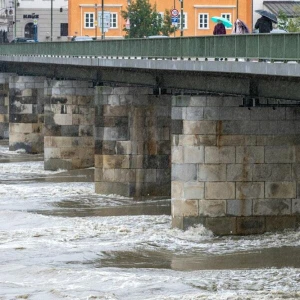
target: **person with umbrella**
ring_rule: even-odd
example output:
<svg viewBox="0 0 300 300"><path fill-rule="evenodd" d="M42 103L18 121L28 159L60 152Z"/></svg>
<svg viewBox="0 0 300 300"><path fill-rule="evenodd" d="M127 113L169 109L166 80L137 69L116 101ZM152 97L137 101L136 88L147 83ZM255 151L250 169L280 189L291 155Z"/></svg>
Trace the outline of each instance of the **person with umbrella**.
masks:
<svg viewBox="0 0 300 300"><path fill-rule="evenodd" d="M256 12L260 14L262 17L258 19L255 25L255 29L259 29L259 33L270 33L272 30L273 29L272 22L277 23L277 19L275 15L267 11L263 10L256 10Z"/></svg>
<svg viewBox="0 0 300 300"><path fill-rule="evenodd" d="M213 35L221 35L226 34L226 30L224 25L221 21L220 19L215 26L214 28Z"/></svg>
<svg viewBox="0 0 300 300"><path fill-rule="evenodd" d="M232 34L244 34L249 33L249 30L246 24L242 21L238 19L237 18L236 22L235 22L233 27Z"/></svg>

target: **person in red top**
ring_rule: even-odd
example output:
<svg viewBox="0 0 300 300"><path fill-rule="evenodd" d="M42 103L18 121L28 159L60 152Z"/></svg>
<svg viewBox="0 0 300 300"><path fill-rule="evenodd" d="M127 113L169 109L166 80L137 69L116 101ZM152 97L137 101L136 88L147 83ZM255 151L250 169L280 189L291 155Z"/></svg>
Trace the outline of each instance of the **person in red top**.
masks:
<svg viewBox="0 0 300 300"><path fill-rule="evenodd" d="M218 22L215 26L214 28L213 35L221 35L226 34L226 30L224 24L220 21L218 21Z"/></svg>

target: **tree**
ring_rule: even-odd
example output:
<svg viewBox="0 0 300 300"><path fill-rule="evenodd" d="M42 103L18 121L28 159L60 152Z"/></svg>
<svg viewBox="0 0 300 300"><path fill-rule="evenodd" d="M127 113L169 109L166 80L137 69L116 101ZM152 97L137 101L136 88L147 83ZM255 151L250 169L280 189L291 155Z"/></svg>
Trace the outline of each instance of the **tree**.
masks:
<svg viewBox="0 0 300 300"><path fill-rule="evenodd" d="M142 38L146 36L157 35L163 34L164 35L168 35L176 30L176 28L171 26L171 22L170 13L166 11L164 17L164 19L156 10L156 6L152 7L148 0L136 0L136 2L131 2L131 4L127 7L127 11L122 11L121 14L126 21L129 20L130 24L130 28L125 28L123 29L126 33L125 37L130 38Z"/></svg>
<svg viewBox="0 0 300 300"><path fill-rule="evenodd" d="M287 30L289 32L299 32L300 30L300 11L299 7L295 7L294 10L296 17L290 18L288 18L286 14L284 12L280 11L279 10L278 17L278 27L281 29Z"/></svg>

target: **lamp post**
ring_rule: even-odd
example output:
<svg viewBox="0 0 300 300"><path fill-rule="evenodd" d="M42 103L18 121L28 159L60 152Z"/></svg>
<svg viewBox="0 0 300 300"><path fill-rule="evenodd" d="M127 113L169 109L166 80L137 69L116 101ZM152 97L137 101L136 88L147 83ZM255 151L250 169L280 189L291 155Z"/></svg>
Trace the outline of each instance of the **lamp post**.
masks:
<svg viewBox="0 0 300 300"><path fill-rule="evenodd" d="M16 33L17 29L17 7L20 5L18 1L16 0L14 2L14 38L18 37L17 36L17 31Z"/></svg>
<svg viewBox="0 0 300 300"><path fill-rule="evenodd" d="M98 23L97 14L97 3L95 3L95 18L94 22L95 30L95 40L97 40L97 27Z"/></svg>
<svg viewBox="0 0 300 300"><path fill-rule="evenodd" d="M178 0L181 2L181 6L180 21L181 24L180 29L181 33L180 31L180 36L183 36L183 26L184 20L183 5L183 0Z"/></svg>
<svg viewBox="0 0 300 300"><path fill-rule="evenodd" d="M101 38L103 41L104 37L104 0L102 0L101 4L102 8L102 20L101 20L102 22L101 27L102 25L102 30L101 35L102 33Z"/></svg>
<svg viewBox="0 0 300 300"><path fill-rule="evenodd" d="M51 30L50 35L50 40L52 43L53 37L53 0L51 0L51 27L50 32Z"/></svg>

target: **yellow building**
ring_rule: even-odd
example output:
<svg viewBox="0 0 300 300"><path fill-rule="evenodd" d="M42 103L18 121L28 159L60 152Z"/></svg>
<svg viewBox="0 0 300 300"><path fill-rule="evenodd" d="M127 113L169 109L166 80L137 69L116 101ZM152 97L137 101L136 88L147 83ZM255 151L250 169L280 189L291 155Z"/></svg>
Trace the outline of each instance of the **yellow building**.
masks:
<svg viewBox="0 0 300 300"><path fill-rule="evenodd" d="M183 28L182 32L183 36L196 36L211 35L215 24L211 21L211 17L216 16L222 16L228 19L233 23L238 18L242 20L248 25L249 29L253 29L252 12L252 4L253 0L182 0L183 2L176 0L149 0L152 5L156 4L157 11L163 15L166 9L170 11L175 8L179 12L178 20L180 23L181 9L183 5ZM91 37L97 37L97 39L106 38L123 38L125 34L123 30L126 25L126 21L121 17L121 10L127 10L127 6L134 0L99 0L95 1L87 0L69 0L69 36L83 36L87 35ZM106 32L102 33L98 25L98 14L102 15L102 2L104 7L104 11L109 13L109 28ZM181 36L181 25L178 23L178 29L174 36ZM226 33L231 33L232 29L228 28ZM106 17L103 22L107 22Z"/></svg>

